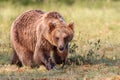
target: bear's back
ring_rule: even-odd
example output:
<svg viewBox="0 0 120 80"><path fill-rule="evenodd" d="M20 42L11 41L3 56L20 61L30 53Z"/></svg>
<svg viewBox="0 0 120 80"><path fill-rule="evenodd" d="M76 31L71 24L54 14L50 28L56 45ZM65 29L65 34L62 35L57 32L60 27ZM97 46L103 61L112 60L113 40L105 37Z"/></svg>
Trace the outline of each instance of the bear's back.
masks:
<svg viewBox="0 0 120 80"><path fill-rule="evenodd" d="M16 27L20 27L18 28L22 27L26 27L33 24L35 21L36 23L36 19L37 21L41 16L42 18L42 14L44 14L44 12L40 10L32 10L25 12L17 18L16 19L14 22L14 26ZM18 26L18 24L19 24L19 25Z"/></svg>
<svg viewBox="0 0 120 80"><path fill-rule="evenodd" d="M13 23L11 30L11 34L12 38L11 36L11 42L14 47L16 44L14 46L13 44L15 41L18 45L19 44L25 47L31 51L35 51L34 50L36 43L36 28L35 24L37 20L41 18L44 13L43 11L39 10L32 10L28 11L24 13L17 18L16 19Z"/></svg>

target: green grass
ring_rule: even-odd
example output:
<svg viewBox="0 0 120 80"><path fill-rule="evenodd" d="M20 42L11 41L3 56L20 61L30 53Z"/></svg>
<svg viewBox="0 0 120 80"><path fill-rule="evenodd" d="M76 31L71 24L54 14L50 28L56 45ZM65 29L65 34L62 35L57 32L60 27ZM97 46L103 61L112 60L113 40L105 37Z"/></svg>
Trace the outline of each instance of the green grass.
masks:
<svg viewBox="0 0 120 80"><path fill-rule="evenodd" d="M24 0L18 1L14 0L8 1L10 0L0 0L0 80L53 80L117 80L116 76L120 75L120 54L119 56L120 50L120 1L106 0L75 0L65 0L57 1L55 0L46 2L38 3L40 2L35 2L35 0L29 0L31 1ZM65 19L66 23L73 21L75 22L75 33L73 41L71 43L71 50L69 55L68 58L67 64L63 70L52 70L48 71L40 69L40 68L36 69L32 69L24 67L20 68L14 65L12 67L10 64L10 57L12 54L9 39L9 34L12 22L14 21L17 16L21 14L25 11L27 10L31 10L32 9L38 9L42 10L46 12L49 11L56 11L60 13ZM97 42L100 41L99 43Z"/></svg>

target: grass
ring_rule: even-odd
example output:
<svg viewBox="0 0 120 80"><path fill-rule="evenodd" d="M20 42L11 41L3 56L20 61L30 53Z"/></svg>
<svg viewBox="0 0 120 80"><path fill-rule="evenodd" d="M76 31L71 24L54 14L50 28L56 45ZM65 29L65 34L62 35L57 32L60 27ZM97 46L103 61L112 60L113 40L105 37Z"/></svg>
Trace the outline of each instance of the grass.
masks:
<svg viewBox="0 0 120 80"><path fill-rule="evenodd" d="M90 0L92 1L87 0L81 1L83 0L67 0L63 1L63 0L55 2L57 1L55 0L46 2L38 3L40 2L35 2L35 0L26 1L22 0L19 2L14 0L8 1L10 0L0 0L0 80L53 80L119 80L120 78L120 54L119 56L120 50L120 22L120 7L120 1L106 0ZM65 19L68 24L71 20L75 22L75 35L70 47L71 47L70 52L67 63L64 69L57 70L55 69L48 71L45 70L43 66L37 69L31 69L27 67L18 68L18 67L14 65L10 65L10 57L12 52L11 49L9 39L9 33L11 26L12 22L14 21L16 17L22 13L27 10L31 10L32 9L40 9L47 12L48 11L58 11Z"/></svg>
<svg viewBox="0 0 120 80"><path fill-rule="evenodd" d="M113 79L111 78L117 77L118 77L118 76L120 73L119 67L115 66L105 66L104 64L101 64L97 65L88 65L78 66L80 67L76 66L72 67L74 66L67 67L66 69L58 70L53 69L55 70L46 71L42 69L38 68L40 69L32 69L24 67L22 68L18 68L15 66L7 65L6 67L5 65L0 68L1 72L0 70L0 75L1 79L6 80L102 80L100 79L107 80L119 80L119 78L117 79ZM118 69L117 71L115 70ZM13 69L14 67L14 71ZM110 79L107 79L108 78Z"/></svg>

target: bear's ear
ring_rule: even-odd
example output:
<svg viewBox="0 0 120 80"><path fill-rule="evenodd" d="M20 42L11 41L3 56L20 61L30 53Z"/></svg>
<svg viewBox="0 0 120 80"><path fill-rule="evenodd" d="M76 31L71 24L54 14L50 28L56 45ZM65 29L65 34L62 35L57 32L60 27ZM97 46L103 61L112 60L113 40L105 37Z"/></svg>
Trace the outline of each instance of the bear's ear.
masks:
<svg viewBox="0 0 120 80"><path fill-rule="evenodd" d="M74 28L74 22L70 22L68 25L69 28L73 30Z"/></svg>
<svg viewBox="0 0 120 80"><path fill-rule="evenodd" d="M49 32L52 32L55 28L56 24L51 22L50 24L49 22Z"/></svg>

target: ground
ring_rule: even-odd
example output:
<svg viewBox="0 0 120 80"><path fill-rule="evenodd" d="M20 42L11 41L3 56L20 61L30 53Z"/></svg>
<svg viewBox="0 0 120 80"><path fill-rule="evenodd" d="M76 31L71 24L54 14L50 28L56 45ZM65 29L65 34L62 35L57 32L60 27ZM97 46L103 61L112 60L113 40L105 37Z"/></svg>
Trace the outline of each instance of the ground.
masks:
<svg viewBox="0 0 120 80"><path fill-rule="evenodd" d="M53 2L37 3L33 1L34 2L23 2L19 3L14 0L10 1L2 0L0 2L0 80L120 80L120 36L120 1L112 0L94 0L90 1L88 0L82 1L77 0L73 3L69 2L74 0L69 0L67 4L67 0L55 3ZM20 68L14 65L10 65L10 57L12 52L11 49L9 41L9 33L11 25L15 18L19 15L25 11L32 9L40 9L47 12L48 11L58 11L65 19L68 24L71 20L75 22L75 36L70 46L70 52L69 54L67 63L64 69L55 69L48 71L45 70L44 67L32 69L25 67ZM25 0L20 0L23 1Z"/></svg>

